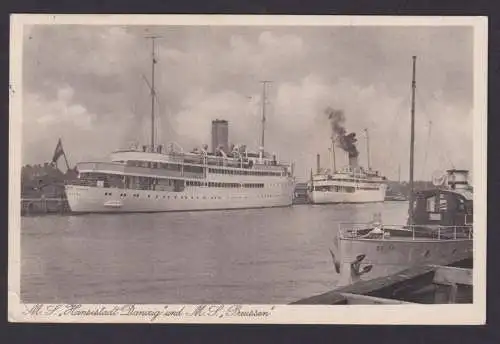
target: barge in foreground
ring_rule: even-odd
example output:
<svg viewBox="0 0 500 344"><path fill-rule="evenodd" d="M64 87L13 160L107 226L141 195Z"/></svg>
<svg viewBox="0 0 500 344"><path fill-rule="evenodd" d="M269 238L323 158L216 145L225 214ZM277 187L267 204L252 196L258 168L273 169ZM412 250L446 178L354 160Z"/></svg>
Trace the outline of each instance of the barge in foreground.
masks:
<svg viewBox="0 0 500 344"><path fill-rule="evenodd" d="M456 266L441 266L429 265L413 267L388 276L381 277L367 281L359 281L353 284L324 293L299 300L292 303L299 305L335 305L358 304L379 304L383 305L400 304L443 304L452 303L469 304L473 302L473 285L472 270L469 265L472 261L466 260L459 263L468 267Z"/></svg>

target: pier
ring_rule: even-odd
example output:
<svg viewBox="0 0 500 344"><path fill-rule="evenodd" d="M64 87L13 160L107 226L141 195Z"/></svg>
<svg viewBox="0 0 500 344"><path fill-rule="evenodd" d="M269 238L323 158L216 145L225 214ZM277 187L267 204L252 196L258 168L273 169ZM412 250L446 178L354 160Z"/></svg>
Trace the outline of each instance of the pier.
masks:
<svg viewBox="0 0 500 344"><path fill-rule="evenodd" d="M66 198L62 197L56 198L51 198L42 197L38 198L21 198L21 215L25 216L43 214L62 214L69 213L70 209Z"/></svg>
<svg viewBox="0 0 500 344"><path fill-rule="evenodd" d="M309 204L310 202L307 192L307 187L308 189L307 183L297 183L294 191L293 204Z"/></svg>
<svg viewBox="0 0 500 344"><path fill-rule="evenodd" d="M292 303L298 305L335 305L358 304L405 304L409 303L420 304L472 303L472 268L458 267L470 264L470 260L465 260L451 266L444 266L430 265L414 267L407 269L392 275L359 282L318 295L302 299Z"/></svg>

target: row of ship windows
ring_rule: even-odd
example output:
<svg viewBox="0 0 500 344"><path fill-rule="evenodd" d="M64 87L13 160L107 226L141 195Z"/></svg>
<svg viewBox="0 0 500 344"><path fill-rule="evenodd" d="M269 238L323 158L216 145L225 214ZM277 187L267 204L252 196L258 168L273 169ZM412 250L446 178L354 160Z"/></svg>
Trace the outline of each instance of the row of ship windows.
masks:
<svg viewBox="0 0 500 344"><path fill-rule="evenodd" d="M349 186L315 186L313 191L328 191L341 192L354 193L356 189L357 190L379 190L379 188L377 187L365 187L355 186L357 187Z"/></svg>
<svg viewBox="0 0 500 344"><path fill-rule="evenodd" d="M127 161L127 166L139 167L156 168L163 169L180 172L181 171L195 173L203 173L203 167L201 166L184 165L173 163L159 163L155 162L133 161ZM238 175L244 175L267 176L281 176L281 172L262 171L244 170L234 170L215 168L208 168L209 173L221 174Z"/></svg>
<svg viewBox="0 0 500 344"><path fill-rule="evenodd" d="M196 196L196 198L193 196L187 197L189 196L181 195L179 197L175 195L171 197L169 195L167 196L164 195L162 196L157 195L153 198L158 199L186 199L184 200L191 199L223 199L219 196L205 196L199 197L201 196ZM266 195L258 195L259 198L269 198L278 197L281 195L264 194ZM120 193L120 197L124 198L127 197L127 193ZM140 194L132 194L132 197L136 198L140 198ZM107 196L112 196L112 192L105 192L104 195ZM150 193L149 195L148 193L147 198L152 198Z"/></svg>
<svg viewBox="0 0 500 344"><path fill-rule="evenodd" d="M169 187L173 186L177 188L182 188L185 186L200 186L218 188L253 188L276 187L284 187L287 185L283 183L233 183L217 182L195 181L187 181L175 179L169 179L145 177L116 175L100 173L81 173L78 182L79 185L107 187L146 189L150 189L151 186L162 187Z"/></svg>
<svg viewBox="0 0 500 344"><path fill-rule="evenodd" d="M225 169L209 168L209 173L220 174L241 175L265 176L282 176L281 172L264 171L242 170L229 170Z"/></svg>
<svg viewBox="0 0 500 344"><path fill-rule="evenodd" d="M330 177L331 178L326 178L326 180L333 181L346 182L365 183L371 184L372 183L378 184L382 183L385 179L385 177L382 177L382 181L380 180L369 180L361 178L357 179L332 178Z"/></svg>
<svg viewBox="0 0 500 344"><path fill-rule="evenodd" d="M267 184L261 183L234 183L212 182L190 181L186 181L186 186L205 186L219 188L253 188L276 187L285 187L285 184L281 183L271 183Z"/></svg>
<svg viewBox="0 0 500 344"><path fill-rule="evenodd" d="M177 163L162 163L154 162L136 161L132 161L127 161L127 166L138 167L154 168L180 172L181 171L196 173L203 173L203 167L199 166L186 165L182 165Z"/></svg>

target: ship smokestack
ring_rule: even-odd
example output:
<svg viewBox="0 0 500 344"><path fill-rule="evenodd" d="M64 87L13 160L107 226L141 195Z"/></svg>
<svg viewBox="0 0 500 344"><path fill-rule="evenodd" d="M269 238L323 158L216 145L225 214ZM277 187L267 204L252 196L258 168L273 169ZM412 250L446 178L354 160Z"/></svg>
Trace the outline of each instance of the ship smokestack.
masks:
<svg viewBox="0 0 500 344"><path fill-rule="evenodd" d="M353 155L349 154L349 165L351 168L355 168L358 167L358 159L357 155Z"/></svg>
<svg viewBox="0 0 500 344"><path fill-rule="evenodd" d="M317 154L316 158L316 162L317 168L316 167L317 174L319 174L321 169L320 160L320 154Z"/></svg>
<svg viewBox="0 0 500 344"><path fill-rule="evenodd" d="M228 132L228 120L221 120L217 119L212 121L212 153L216 152L218 148L221 148L226 154L229 153Z"/></svg>

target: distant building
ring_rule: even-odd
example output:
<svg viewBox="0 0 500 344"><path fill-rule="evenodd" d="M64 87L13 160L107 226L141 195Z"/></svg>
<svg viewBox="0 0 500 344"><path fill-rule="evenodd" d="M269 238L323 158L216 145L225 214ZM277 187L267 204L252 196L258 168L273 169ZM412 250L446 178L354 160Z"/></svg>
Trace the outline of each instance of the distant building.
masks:
<svg viewBox="0 0 500 344"><path fill-rule="evenodd" d="M227 153L229 152L228 136L228 120L221 120L217 119L212 121L212 152L216 152L217 148L220 147Z"/></svg>
<svg viewBox="0 0 500 344"><path fill-rule="evenodd" d="M64 173L52 164L45 163L44 165L26 165L22 167L21 174L21 193L22 197L35 198L41 197L42 195L46 197L64 197L64 184L66 180L71 180L77 178L77 170L69 170L65 173Z"/></svg>

